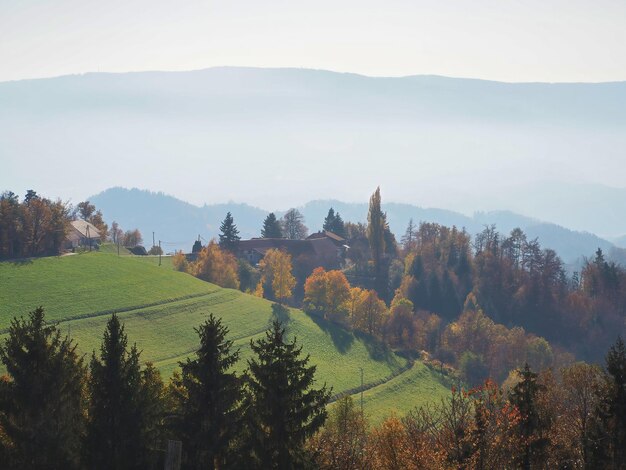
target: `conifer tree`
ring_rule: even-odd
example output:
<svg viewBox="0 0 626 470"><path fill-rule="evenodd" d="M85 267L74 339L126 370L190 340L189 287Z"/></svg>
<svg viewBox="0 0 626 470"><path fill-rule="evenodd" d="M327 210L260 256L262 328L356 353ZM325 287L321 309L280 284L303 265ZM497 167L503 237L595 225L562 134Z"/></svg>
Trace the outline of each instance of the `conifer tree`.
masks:
<svg viewBox="0 0 626 470"><path fill-rule="evenodd" d="M332 232L334 227L336 218L335 217L335 213L333 208L331 207L328 212L323 224L323 230Z"/></svg>
<svg viewBox="0 0 626 470"><path fill-rule="evenodd" d="M177 393L180 409L180 426L183 439L183 448L189 468L206 469L226 468L231 462L229 448L241 424L241 412L240 403L242 396L241 380L232 369L239 356L239 351L232 351L233 341L227 340L228 328L222 325L221 320L211 315L196 331L200 338L200 346L193 360L188 358L185 362L180 362L181 374L177 380L176 389L183 393Z"/></svg>
<svg viewBox="0 0 626 470"><path fill-rule="evenodd" d="M297 346L296 341L286 342L285 331L280 322L275 321L263 340L251 341L251 347L256 357L248 361L249 371L249 387L252 399L251 410L250 435L252 439L252 459L258 468L288 470L305 466L309 461L304 446L305 440L314 434L324 423L327 415L325 407L328 402L330 394L325 385L319 389L313 388L316 366L308 366L309 356L301 357L302 348Z"/></svg>
<svg viewBox="0 0 626 470"><path fill-rule="evenodd" d="M344 238L345 234L345 228L344 223L339 213L335 213L334 209L331 206L324 221L323 228L324 231L329 231Z"/></svg>
<svg viewBox="0 0 626 470"><path fill-rule="evenodd" d="M62 340L60 330L54 325L46 326L43 307L29 313L28 319L21 318L12 320L8 335L0 349L0 357L9 375L0 381L0 434L4 434L0 443L7 446L0 451L2 468L35 469L60 468L68 469L80 468L80 449L85 423L83 408L85 377L85 369L81 359L76 352L76 345L67 337Z"/></svg>
<svg viewBox="0 0 626 470"><path fill-rule="evenodd" d="M86 449L89 468L98 469L132 469L145 467L148 459L148 446L154 444L146 439L155 425L149 418L157 419L146 407L146 396L150 396L145 389L139 361L139 352L136 347L127 348L127 337L117 315L113 314L105 329L99 358L93 353L90 366L91 372L89 383L90 398L88 427Z"/></svg>
<svg viewBox="0 0 626 470"><path fill-rule="evenodd" d="M233 252L237 248L237 243L240 239L239 235L239 231L234 223L234 220L230 212L227 212L226 216L221 225L220 224L219 244L220 248Z"/></svg>
<svg viewBox="0 0 626 470"><path fill-rule="evenodd" d="M262 238L280 238L283 236L280 224L276 217L274 213L271 213L265 218L261 232Z"/></svg>
<svg viewBox="0 0 626 470"><path fill-rule="evenodd" d="M523 369L519 371L522 380L511 391L509 399L512 404L516 406L520 414L521 419L518 425L518 432L523 444L522 453L520 457L520 463L522 468L529 469L533 467L533 463L545 461L545 449L548 442L543 433L546 427L546 424L540 415L537 404L538 394L545 388L537 382L537 374L532 372L527 362Z"/></svg>

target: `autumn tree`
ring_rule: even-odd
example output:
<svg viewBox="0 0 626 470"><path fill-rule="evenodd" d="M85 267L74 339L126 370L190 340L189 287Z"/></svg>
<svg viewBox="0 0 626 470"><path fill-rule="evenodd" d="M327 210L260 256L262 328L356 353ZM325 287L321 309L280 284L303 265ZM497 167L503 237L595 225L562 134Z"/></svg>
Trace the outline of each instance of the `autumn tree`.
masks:
<svg viewBox="0 0 626 470"><path fill-rule="evenodd" d="M293 240L297 240L306 238L308 233L308 229L304 224L304 216L296 209L292 208L285 213L281 219L281 230L284 237Z"/></svg>
<svg viewBox="0 0 626 470"><path fill-rule="evenodd" d="M600 366L583 363L575 363L561 370L563 398L562 403L567 404L562 411L561 415L562 427L566 434L567 445L571 446L574 450L577 460L582 462L582 468L593 468L593 449L599 446L605 446L601 442L597 442L593 429L597 429L596 412L601 405L601 399L605 377Z"/></svg>
<svg viewBox="0 0 626 470"><path fill-rule="evenodd" d="M142 233L137 229L132 230L128 230L124 233L123 240L123 245L130 248L141 245L143 242Z"/></svg>
<svg viewBox="0 0 626 470"><path fill-rule="evenodd" d="M305 281L304 290L305 294L303 302L303 307L306 311L311 312L323 313L326 309L327 291L327 271L322 267L317 267Z"/></svg>
<svg viewBox="0 0 626 470"><path fill-rule="evenodd" d="M353 327L357 329L368 333L373 336L380 336L387 311L385 303L379 299L374 290L364 290L358 301L358 303L352 315L351 320Z"/></svg>
<svg viewBox="0 0 626 470"><path fill-rule="evenodd" d="M291 342L287 341L285 331L280 322L275 321L262 340L250 341L254 357L248 361L249 373L248 387L251 393L250 434L252 441L252 461L247 468L278 468L287 470L304 467L311 460L304 448L305 441L316 433L324 423L327 416L326 405L330 397L330 391L325 388L314 388L316 366L309 366L309 356L302 357L302 348L297 346L295 339Z"/></svg>
<svg viewBox="0 0 626 470"><path fill-rule="evenodd" d="M28 319L16 318L11 321L7 336L0 348L0 358L8 374L0 379L0 443L3 468L15 469L82 468L80 460L82 440L85 428L84 401L85 370L82 360L76 351L76 345L68 338L62 338L60 330L54 325L46 325L43 307L29 313Z"/></svg>
<svg viewBox="0 0 626 470"><path fill-rule="evenodd" d="M239 231L234 223L234 220L230 212L227 212L225 218L220 226L219 243L220 248L227 251L234 252L240 239L239 235Z"/></svg>
<svg viewBox="0 0 626 470"><path fill-rule="evenodd" d="M325 426L309 442L307 446L314 456L315 463L323 470L342 470L363 469L368 467L369 459L367 445L367 437L368 425L367 421L359 409L355 405L351 396L343 396L331 408Z"/></svg>
<svg viewBox="0 0 626 470"><path fill-rule="evenodd" d="M283 236L280 222L277 219L274 213L270 213L264 220L263 225L261 232L261 238L282 238Z"/></svg>
<svg viewBox="0 0 626 470"><path fill-rule="evenodd" d="M342 272L337 270L326 271L321 267L317 267L307 279L305 283L305 292L304 303L305 309L311 311L322 312L329 318L338 320L343 318L347 313L347 303L350 298L350 286L345 276Z"/></svg>
<svg viewBox="0 0 626 470"><path fill-rule="evenodd" d="M240 401L242 397L241 380L232 369L239 357L238 351L232 351L233 342L226 339L229 329L210 313L209 317L196 331L200 339L200 347L195 353L196 357L179 363L181 374L175 380L176 397L180 413L178 426L183 437L183 446L189 468L218 469L228 466L232 442L236 435L241 420Z"/></svg>
<svg viewBox="0 0 626 470"><path fill-rule="evenodd" d="M295 277L292 274L292 269L291 256L283 250L271 249L266 252L264 257L259 264L262 275L261 284L265 286L266 297L269 289L271 295L268 297L278 300L279 303L283 303L292 296L292 291L296 283Z"/></svg>
<svg viewBox="0 0 626 470"><path fill-rule="evenodd" d="M609 349L606 359L606 370L608 374L607 381L607 392L604 399L602 416L605 428L608 432L610 438L612 450L612 462L615 468L622 468L626 463L626 347L624 342L619 336L616 341Z"/></svg>
<svg viewBox="0 0 626 470"><path fill-rule="evenodd" d="M208 282L210 282L222 287L237 289L239 288L238 271L238 266L237 261L232 253L222 250L213 239L209 244L202 249L198 255L197 260L191 264L190 270L193 275Z"/></svg>

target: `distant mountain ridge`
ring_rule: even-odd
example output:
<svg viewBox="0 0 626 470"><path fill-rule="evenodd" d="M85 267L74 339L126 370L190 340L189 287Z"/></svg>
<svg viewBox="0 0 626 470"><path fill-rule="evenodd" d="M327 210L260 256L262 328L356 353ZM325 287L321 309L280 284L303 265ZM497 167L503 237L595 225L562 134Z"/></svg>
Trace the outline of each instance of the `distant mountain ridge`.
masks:
<svg viewBox="0 0 626 470"><path fill-rule="evenodd" d="M286 68L219 67L187 72L98 73L0 83L0 187L22 193L31 187L51 196L79 200L112 186L138 187L162 190L193 202L250 201L265 208L282 207L286 194L295 206L318 198L363 201L378 184L387 199L425 206L446 208L467 214L505 209L611 238L626 234L623 148L626 144L626 82L600 83L508 83L436 76L374 77L329 71Z"/></svg>
<svg viewBox="0 0 626 470"><path fill-rule="evenodd" d="M103 211L106 222L117 221L123 229L139 228L144 237L145 245L150 244L153 230L167 252L177 249L189 251L198 234L206 241L219 235L219 226L227 211L231 212L243 238L259 237L263 221L268 211L246 204L228 203L196 206L165 194L136 189L117 188L109 189L88 199ZM443 225L464 228L473 235L481 231L485 225L495 224L498 230L507 235L513 228L520 227L526 232L529 238L537 237L544 248L552 248L570 265L577 265L583 257L592 257L597 248L601 248L608 254L616 250L615 244L590 233L573 231L555 224L544 222L507 211L480 212L471 217L452 211L391 202L383 204L391 229L399 239L404 233L409 220L439 223ZM347 203L336 200L315 200L298 208L304 215L306 224L311 232L320 230L330 207L340 214L345 221L366 222L368 203ZM283 213L276 210L277 217Z"/></svg>

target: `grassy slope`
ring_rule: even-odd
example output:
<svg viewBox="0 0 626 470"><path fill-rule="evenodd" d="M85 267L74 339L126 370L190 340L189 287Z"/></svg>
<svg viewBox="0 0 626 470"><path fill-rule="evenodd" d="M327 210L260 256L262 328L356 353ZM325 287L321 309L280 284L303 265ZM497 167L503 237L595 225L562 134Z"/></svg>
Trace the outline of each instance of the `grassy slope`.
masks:
<svg viewBox="0 0 626 470"><path fill-rule="evenodd" d="M136 342L144 361L151 361L168 377L176 367L178 363L194 351L198 340L194 328L210 313L222 318L231 331L231 337L242 352L238 369L243 370L250 355L249 340L260 338L274 316L270 302L234 290L222 289L171 269L171 263L165 262L159 268L157 259L127 256L119 257L103 253L91 253L58 258L37 259L23 264L0 263L0 328L5 329L15 314L23 314L39 305L45 305L48 320L61 320L60 327L76 340L82 352L89 353L100 346L102 332L110 315L102 313L114 309L122 309L120 314L131 342ZM405 360L365 337L348 332L334 325L315 319L296 309L291 309L286 317L289 336L295 336L318 369L317 378L320 383L326 382L337 393L360 385L360 367L364 369L364 383L374 382L389 376L406 364ZM425 400L438 397L447 390L434 374L418 362L412 369L365 393L365 408L375 422L392 409L400 413Z"/></svg>

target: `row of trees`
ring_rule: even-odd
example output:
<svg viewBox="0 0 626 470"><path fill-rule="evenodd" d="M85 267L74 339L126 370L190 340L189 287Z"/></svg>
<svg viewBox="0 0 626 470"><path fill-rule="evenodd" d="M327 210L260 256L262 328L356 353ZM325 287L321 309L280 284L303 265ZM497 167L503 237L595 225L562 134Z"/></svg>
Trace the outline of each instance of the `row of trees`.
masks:
<svg viewBox="0 0 626 470"><path fill-rule="evenodd" d="M0 357L8 373L0 381L0 455L4 468L155 468L163 458L162 445L167 438L182 441L184 468L231 468L414 469L567 468L624 468L626 458L626 348L619 338L606 355L606 369L580 362L557 370L547 369L536 375L526 364L499 387L491 380L471 390L455 388L443 401L416 409L403 418L392 416L373 429L348 396L332 406L328 421L326 407L331 391L314 387L315 369L294 341L287 341L284 328L276 321L261 340L251 341L252 356L243 375L233 371L240 358L228 337L228 329L211 314L197 330L200 345L194 356L179 364L181 369L166 386L152 364L141 366L140 353L135 346L129 347L125 329L114 314L107 324L99 354L93 353L88 368L77 353L75 344L55 327L46 324L41 307L25 318L14 319L0 351Z"/></svg>
<svg viewBox="0 0 626 470"><path fill-rule="evenodd" d="M502 387L489 380L480 386L468 390L453 388L451 394L440 402L416 409L404 417L389 416L381 425L371 428L350 397L343 398L333 407L325 427L308 444L320 469L445 469L546 468L617 469L626 468L626 397L625 390L626 352L623 341L619 340L610 349L606 359L606 369L580 362L554 372L549 369L537 375L526 364Z"/></svg>
<svg viewBox="0 0 626 470"><path fill-rule="evenodd" d="M29 190L21 203L17 195L11 192L5 192L0 195L0 259L6 259L57 254L62 250L71 218L71 210L68 205L59 200L55 201L40 197L35 191Z"/></svg>
<svg viewBox="0 0 626 470"><path fill-rule="evenodd" d="M27 318L13 319L8 337L0 348L0 357L8 372L0 381L0 456L4 468L80 468L111 469L156 468L161 459L165 439L182 440L184 468L277 468L286 469L301 468L312 460L304 444L324 424L330 392L326 387L314 388L315 368L294 341L288 341L283 326L275 321L262 340L250 341L254 357L247 361L247 370L241 375L233 370L240 357L228 337L228 329L212 315L197 329L201 344L194 357L180 363L180 369L166 386L152 364L140 365L140 353L135 346L129 347L124 328L114 314L107 324L99 355L94 351L88 368L76 351L76 344L53 326L46 326L43 309L38 308Z"/></svg>
<svg viewBox="0 0 626 470"><path fill-rule="evenodd" d="M141 245L142 241L141 233L137 229L124 232L116 222L112 223L110 231L103 218L101 211L88 201L79 202L75 207L60 200L53 201L39 195L33 190L28 190L21 202L15 193L8 191L0 194L0 259L9 259L27 257L57 255L63 251L71 220L81 219L91 223L98 229L102 242L109 238L114 242L129 247Z"/></svg>

